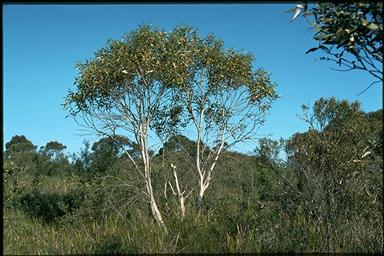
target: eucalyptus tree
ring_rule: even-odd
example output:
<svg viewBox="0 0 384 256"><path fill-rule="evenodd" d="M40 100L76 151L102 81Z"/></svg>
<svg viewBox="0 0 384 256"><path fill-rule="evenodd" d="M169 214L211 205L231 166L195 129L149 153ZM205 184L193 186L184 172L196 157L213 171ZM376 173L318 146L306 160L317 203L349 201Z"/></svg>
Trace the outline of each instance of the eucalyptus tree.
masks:
<svg viewBox="0 0 384 256"><path fill-rule="evenodd" d="M114 165L123 154L122 148L128 151L133 158L137 157L136 155L140 154L140 150L137 152L133 152L133 150L127 147L131 146L128 139L125 137L117 135L113 137L105 137L94 143L91 148L93 152L91 156L92 160L90 168L92 174L105 174L110 169L114 167Z"/></svg>
<svg viewBox="0 0 384 256"><path fill-rule="evenodd" d="M47 143L45 147L41 147L40 150L42 154L54 160L64 159L65 158L63 150L64 151L66 148L66 146L59 142L55 141L51 141Z"/></svg>
<svg viewBox="0 0 384 256"><path fill-rule="evenodd" d="M269 73L262 69L254 70L252 65L254 58L252 54L224 48L224 42L216 38L211 34L204 38L200 37L195 29L187 26L174 30L171 34L168 42L172 45L174 61L179 65L170 65L174 73L178 74L171 83L176 84L179 91L177 97L184 108L186 117L189 119L197 134L196 143L196 168L198 176L199 191L198 196L200 203L203 199L204 194L212 179L215 167L221 153L226 149L240 142L244 142L253 138L258 127L263 123L266 111L270 108L272 102L276 97L275 86L271 81Z"/></svg>
<svg viewBox="0 0 384 256"><path fill-rule="evenodd" d="M158 223L164 224L161 213L156 202L151 177L150 152L150 137L156 131L160 130L157 126L162 123L159 118L169 113L175 115L178 109L173 98L173 89L172 84L167 82L173 79L174 73L170 72L169 65L175 66L179 61L175 59L167 33L159 29L148 26L141 26L136 30L127 34L120 40L109 40L106 46L97 51L94 57L82 63L78 64L79 74L75 82L77 90L68 92L64 105L79 124L102 136L108 136L115 139L117 134L121 134L127 137L131 145L137 145L141 153L141 158L134 157L127 149L125 153L133 164L145 183L146 190L145 194L148 198L152 214ZM164 118L163 122L174 121L173 125L177 125L176 118Z"/></svg>
<svg viewBox="0 0 384 256"><path fill-rule="evenodd" d="M381 1L363 2L364 3L319 3L308 8L307 4L299 4L296 6L294 19L302 15L310 25L315 32L314 39L318 41L319 45L308 50L307 53L321 50L325 55L319 59L332 62L338 66L335 70L345 71L354 70L362 70L368 73L376 79L372 84L384 81L382 68L383 62L383 5Z"/></svg>
<svg viewBox="0 0 384 256"><path fill-rule="evenodd" d="M31 152L35 151L37 147L23 135L16 135L12 137L10 141L5 144L5 152L4 152L10 159L13 154L27 152Z"/></svg>
<svg viewBox="0 0 384 256"><path fill-rule="evenodd" d="M16 135L11 138L11 140L5 144L5 150L3 156L12 163L12 165L19 167L15 168L22 172L27 170L30 172L35 169L35 161L39 158L39 154L36 151L37 147L29 140L23 135Z"/></svg>

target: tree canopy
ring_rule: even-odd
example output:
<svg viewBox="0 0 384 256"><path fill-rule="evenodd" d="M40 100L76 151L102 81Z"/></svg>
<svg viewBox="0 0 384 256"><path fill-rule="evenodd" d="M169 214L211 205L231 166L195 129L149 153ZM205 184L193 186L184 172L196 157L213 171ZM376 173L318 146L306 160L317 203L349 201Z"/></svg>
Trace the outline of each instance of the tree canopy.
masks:
<svg viewBox="0 0 384 256"><path fill-rule="evenodd" d="M263 123L264 115L277 95L269 73L262 69L253 70L253 54L224 48L224 42L211 34L206 37L201 37L195 28L188 26L179 26L169 32L147 26L143 26L129 33L120 40L111 40L90 59L78 65L79 74L75 81L77 91L69 91L64 105L76 120L81 119L83 125L99 135L115 138L118 133L126 137L130 145L137 147L142 155L139 159L130 151L124 151L144 178L154 217L162 224L161 214L156 205L152 189L151 176L151 147L149 138L154 135L158 136L163 143L167 141L190 123L197 129L196 150L197 168L200 179L199 183L202 191L208 187L212 172L224 147L229 147L237 143L251 138L257 126ZM205 166L210 166L208 170L203 170L200 160L204 155L204 150L211 150L204 161ZM137 161L143 162L144 170L140 169ZM203 139L205 144L201 144Z"/></svg>
<svg viewBox="0 0 384 256"><path fill-rule="evenodd" d="M23 135L16 135L12 137L10 141L5 144L5 148L7 153L10 155L14 153L28 152L36 150L36 146Z"/></svg>

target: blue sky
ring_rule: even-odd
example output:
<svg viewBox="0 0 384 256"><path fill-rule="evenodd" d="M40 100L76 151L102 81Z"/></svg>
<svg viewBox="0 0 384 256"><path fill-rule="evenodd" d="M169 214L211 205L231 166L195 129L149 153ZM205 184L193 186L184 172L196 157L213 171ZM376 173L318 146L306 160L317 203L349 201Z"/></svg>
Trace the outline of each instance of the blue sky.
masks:
<svg viewBox="0 0 384 256"><path fill-rule="evenodd" d="M119 39L125 33L136 29L139 25L148 24L170 30L181 24L191 25L197 28L203 36L211 32L217 37L223 39L226 47L252 52L256 56L255 68L262 67L271 72L273 81L278 84L277 91L282 97L275 102L268 115L266 123L259 131L260 136L268 135L272 138L287 138L296 132L305 131L308 127L296 117L300 112L300 105L304 103L312 104L317 98L334 96L339 99L357 100L361 102L363 111L372 111L380 109L382 105L382 90L379 83L360 96L356 96L374 80L367 73L358 71L340 72L330 70L331 63L314 60L320 55L304 53L310 48L317 46L308 25L301 19L290 22L292 15L284 12L288 9L293 8L295 4L230 4L156 5L152 4L142 5L102 5L5 5L3 9L3 55L4 78L3 82L4 108L4 143L8 142L12 136L23 134L36 145L41 146L52 140L59 141L67 146L67 152L78 152L81 147L84 137L80 136L79 126L70 118L64 118L67 114L61 105L68 90L74 88L73 84L76 74L75 64L93 56L94 52L103 47L108 39ZM241 151L250 151L254 145L235 149ZM86 137L92 142L96 138Z"/></svg>

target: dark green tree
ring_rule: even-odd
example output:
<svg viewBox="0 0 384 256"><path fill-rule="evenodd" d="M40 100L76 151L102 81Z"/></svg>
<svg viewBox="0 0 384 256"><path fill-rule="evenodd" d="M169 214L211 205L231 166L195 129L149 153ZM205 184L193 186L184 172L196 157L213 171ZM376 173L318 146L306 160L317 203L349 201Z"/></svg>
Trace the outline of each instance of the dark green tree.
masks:
<svg viewBox="0 0 384 256"><path fill-rule="evenodd" d="M45 175L60 174L70 171L71 167L67 157L64 152L66 146L59 142L55 141L49 141L44 147L40 147L39 153L41 157L40 165L40 172Z"/></svg>
<svg viewBox="0 0 384 256"><path fill-rule="evenodd" d="M274 168L278 167L280 161L279 160L279 154L281 151L284 143L282 139L280 141L267 138L261 138L263 139L259 139L259 144L253 151L254 154L259 161L264 165Z"/></svg>
<svg viewBox="0 0 384 256"><path fill-rule="evenodd" d="M299 197L303 199L304 210L312 213L320 232L326 238L321 246L325 250L336 250L339 245L336 238L342 230L334 227L351 226L365 215L381 224L377 214L382 210L382 204L378 203L382 198L382 185L380 181L382 177L382 159L374 156L374 147L372 147L372 140L382 142L382 123L376 120L360 110L360 104L356 102L339 101L334 98L317 100L312 108L303 104L303 114L301 118L309 124L309 130L304 133L298 133L286 142L286 151L289 163L296 174Z"/></svg>
<svg viewBox="0 0 384 256"><path fill-rule="evenodd" d="M31 171L35 169L35 162L38 161L39 155L36 151L37 146L36 146L23 135L16 135L11 138L11 140L5 144L5 157L9 159L14 165L18 166L20 171L24 171L27 170Z"/></svg>
<svg viewBox="0 0 384 256"><path fill-rule="evenodd" d="M36 150L36 146L23 135L16 135L12 137L10 141L6 143L5 147L6 151L5 151L8 156L11 157L15 153L32 152Z"/></svg>
<svg viewBox="0 0 384 256"><path fill-rule="evenodd" d="M164 150L167 152L185 152L191 156L195 156L196 154L195 142L183 135L176 135L171 137L168 141L164 143L164 148L160 149L159 154L161 155Z"/></svg>
<svg viewBox="0 0 384 256"><path fill-rule="evenodd" d="M51 141L47 143L46 146L41 148L41 152L45 155L51 159L56 160L62 159L65 157L63 152L66 148L66 146L56 141Z"/></svg>
<svg viewBox="0 0 384 256"><path fill-rule="evenodd" d="M9 175L16 175L16 173L32 177L33 181L33 185L34 189L36 189L46 171L45 164L47 159L36 151L37 146L36 146L23 135L17 135L12 137L10 141L6 143L6 149L4 153L5 158L9 161L9 166L14 167L9 169Z"/></svg>
<svg viewBox="0 0 384 256"><path fill-rule="evenodd" d="M95 173L104 173L114 166L114 165L123 155L125 150L129 151L132 156L136 158L140 156L140 150L136 147L132 146L130 140L123 136L117 135L113 137L105 137L94 143L91 148L93 152L91 156L91 163L90 170ZM126 148L127 146L131 146L127 149Z"/></svg>

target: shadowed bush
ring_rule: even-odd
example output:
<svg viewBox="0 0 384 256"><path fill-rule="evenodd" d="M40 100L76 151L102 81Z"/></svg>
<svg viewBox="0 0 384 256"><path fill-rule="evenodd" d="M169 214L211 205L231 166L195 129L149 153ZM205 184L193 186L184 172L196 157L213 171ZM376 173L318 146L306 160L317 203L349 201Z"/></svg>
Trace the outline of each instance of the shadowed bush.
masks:
<svg viewBox="0 0 384 256"><path fill-rule="evenodd" d="M46 223L50 224L67 214L72 212L72 211L80 206L84 194L78 191L74 191L64 195L52 194L43 194L35 191L23 195L20 199L20 206L23 211L27 213L31 216L36 217L41 219Z"/></svg>

